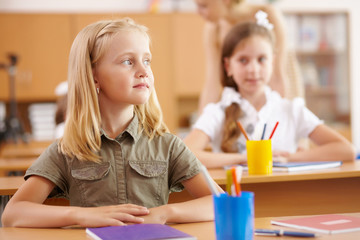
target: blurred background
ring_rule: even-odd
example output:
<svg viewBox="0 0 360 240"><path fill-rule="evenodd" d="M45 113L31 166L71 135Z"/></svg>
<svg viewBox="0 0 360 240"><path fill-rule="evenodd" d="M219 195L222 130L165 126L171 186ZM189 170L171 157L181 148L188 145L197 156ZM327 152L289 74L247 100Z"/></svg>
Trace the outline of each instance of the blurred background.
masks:
<svg viewBox="0 0 360 240"><path fill-rule="evenodd" d="M187 132L197 115L198 101L205 75L204 50L202 44L202 34L204 21L197 13L193 0L101 0L0 0L0 132L6 128L6 119L12 119L13 129L26 135L26 140L51 141L55 136L55 122L56 104L63 93L55 91L59 84L66 81L68 56L71 44L77 33L86 25L97 20L127 16L149 27L152 40L152 48L153 58L152 65L158 97L164 113L165 120L171 131L182 136ZM358 28L360 21L360 2L352 0L281 0L273 1L247 0L253 3L270 3L282 9L286 19L289 47L295 49L304 81L306 103L309 109L354 143L360 151L360 98L357 92L360 87L360 32Z"/></svg>

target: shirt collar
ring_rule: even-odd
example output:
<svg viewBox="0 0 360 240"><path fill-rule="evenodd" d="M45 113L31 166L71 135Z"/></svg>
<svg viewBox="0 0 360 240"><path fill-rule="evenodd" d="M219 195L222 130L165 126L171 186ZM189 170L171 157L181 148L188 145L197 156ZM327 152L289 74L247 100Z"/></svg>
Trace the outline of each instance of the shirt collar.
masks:
<svg viewBox="0 0 360 240"><path fill-rule="evenodd" d="M281 102L281 96L276 92L271 90L273 89L269 88L271 87L265 86L265 92L266 102L264 106L260 109L259 113L259 117L262 121L266 122L271 116L271 115L275 113L273 112L274 106L279 105Z"/></svg>
<svg viewBox="0 0 360 240"><path fill-rule="evenodd" d="M138 118L136 114L134 114L134 116L131 121L127 128L115 138L115 139L119 141L123 136L126 133L134 139L134 141L137 141L139 138L141 133L137 130L139 130L139 122ZM106 134L104 130L101 128L100 132L101 136L103 136L109 139L109 138Z"/></svg>
<svg viewBox="0 0 360 240"><path fill-rule="evenodd" d="M264 90L266 99L266 103L258 113L256 110L246 99L242 98L240 93L233 88L229 87L224 87L224 88L220 102L221 107L224 108L228 107L231 103L238 103L244 113L248 116L256 116L256 119L259 120L259 118L264 121L267 121L268 118L271 113L273 102L278 102L278 99L281 98L276 92L273 92L269 86L265 86Z"/></svg>

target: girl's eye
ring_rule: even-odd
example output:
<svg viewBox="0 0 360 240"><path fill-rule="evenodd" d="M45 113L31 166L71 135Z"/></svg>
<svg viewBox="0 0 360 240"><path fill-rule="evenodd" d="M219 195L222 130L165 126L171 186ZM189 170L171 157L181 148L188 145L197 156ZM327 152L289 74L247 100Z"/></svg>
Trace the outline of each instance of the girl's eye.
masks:
<svg viewBox="0 0 360 240"><path fill-rule="evenodd" d="M265 62L266 61L266 57L260 57L259 60L259 62Z"/></svg>
<svg viewBox="0 0 360 240"><path fill-rule="evenodd" d="M125 60L122 62L126 65L131 65L131 61L129 60Z"/></svg>
<svg viewBox="0 0 360 240"><path fill-rule="evenodd" d="M151 64L151 60L148 59L144 61L144 63L147 67L148 66Z"/></svg>
<svg viewBox="0 0 360 240"><path fill-rule="evenodd" d="M240 62L244 64L246 64L248 62L246 58L240 58L239 61Z"/></svg>

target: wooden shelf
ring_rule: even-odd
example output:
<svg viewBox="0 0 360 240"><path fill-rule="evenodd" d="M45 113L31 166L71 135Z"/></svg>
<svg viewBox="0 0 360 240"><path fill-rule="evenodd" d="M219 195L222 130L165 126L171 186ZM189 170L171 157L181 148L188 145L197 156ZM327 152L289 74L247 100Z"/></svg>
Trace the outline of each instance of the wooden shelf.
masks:
<svg viewBox="0 0 360 240"><path fill-rule="evenodd" d="M336 95L336 92L334 87L332 86L307 86L306 89L306 96L330 96L332 97Z"/></svg>
<svg viewBox="0 0 360 240"><path fill-rule="evenodd" d="M298 57L309 57L307 56L315 57L319 56L320 57L336 57L340 55L343 55L347 53L345 50L339 50L329 49L327 50L307 51L301 50L296 50L296 53Z"/></svg>

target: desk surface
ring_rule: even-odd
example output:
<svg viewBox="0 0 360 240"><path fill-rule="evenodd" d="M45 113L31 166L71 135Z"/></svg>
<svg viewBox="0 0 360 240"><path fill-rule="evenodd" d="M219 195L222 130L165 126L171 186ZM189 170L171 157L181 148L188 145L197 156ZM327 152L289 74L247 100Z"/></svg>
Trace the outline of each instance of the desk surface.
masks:
<svg viewBox="0 0 360 240"><path fill-rule="evenodd" d="M241 182L246 184L247 183L260 183L292 181L315 180L319 180L341 178L360 177L360 161L356 161L354 162L345 162L339 167L332 168L319 170L313 170L294 172L274 172L268 175L250 175L244 171ZM209 169L210 174L219 185L226 185L226 173L224 169Z"/></svg>
<svg viewBox="0 0 360 240"><path fill-rule="evenodd" d="M2 146L1 145L0 153L0 157L5 158L14 158L33 157L37 157L53 142L47 141L39 142L33 141L28 143L23 143L21 142L16 144L14 143L7 143Z"/></svg>
<svg viewBox="0 0 360 240"><path fill-rule="evenodd" d="M10 177L0 177L0 196L3 195L14 195L18 188L23 184L24 180L23 176L12 176Z"/></svg>
<svg viewBox="0 0 360 240"><path fill-rule="evenodd" d="M6 176L6 173L10 171L26 171L37 158L0 158L0 175L1 177Z"/></svg>
<svg viewBox="0 0 360 240"><path fill-rule="evenodd" d="M88 240L92 238L87 236L83 228L69 229L47 229L25 228L0 228L0 239L25 239L29 240L38 239L51 239L55 240L72 239L86 239ZM197 237L198 240L215 240L214 222L202 222L200 223L178 224L170 225L173 227L189 234ZM360 236L360 232L358 231L356 232L346 233L331 235L323 234L319 234L322 240L336 240L334 239L358 240ZM270 220L275 218L256 218L255 221L255 228L280 229L289 229L289 228L274 226L270 224ZM286 239L291 239L288 237L273 237L255 236L253 240L268 240L275 239L279 240ZM359 216L360 218L360 213L351 214L349 215ZM304 239L302 238L296 238L292 237L293 240L298 239Z"/></svg>

